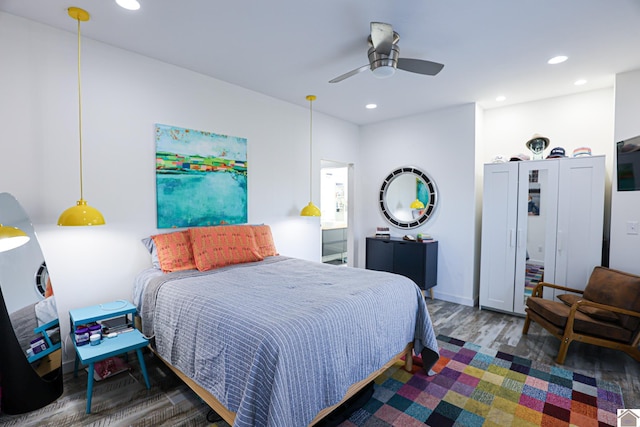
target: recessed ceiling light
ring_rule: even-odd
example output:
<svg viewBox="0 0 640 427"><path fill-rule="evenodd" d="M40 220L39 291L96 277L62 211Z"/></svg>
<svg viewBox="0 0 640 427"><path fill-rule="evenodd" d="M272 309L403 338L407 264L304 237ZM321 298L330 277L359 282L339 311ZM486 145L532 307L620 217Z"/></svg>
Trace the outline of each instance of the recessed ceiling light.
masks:
<svg viewBox="0 0 640 427"><path fill-rule="evenodd" d="M140 3L136 0L116 0L116 3L123 8L130 10L136 10L140 9Z"/></svg>
<svg viewBox="0 0 640 427"><path fill-rule="evenodd" d="M575 80L574 85L578 86L583 85L587 83L587 80L583 79L580 79L576 81Z"/></svg>
<svg viewBox="0 0 640 427"><path fill-rule="evenodd" d="M502 95L501 96L497 96L495 100L498 102L501 102L506 100L506 97Z"/></svg>
<svg viewBox="0 0 640 427"><path fill-rule="evenodd" d="M370 103L365 106L366 109L375 109L377 108L377 104L373 103Z"/></svg>
<svg viewBox="0 0 640 427"><path fill-rule="evenodd" d="M548 60L548 64L558 64L564 62L568 59L568 57L563 55L559 55L561 56L556 56Z"/></svg>

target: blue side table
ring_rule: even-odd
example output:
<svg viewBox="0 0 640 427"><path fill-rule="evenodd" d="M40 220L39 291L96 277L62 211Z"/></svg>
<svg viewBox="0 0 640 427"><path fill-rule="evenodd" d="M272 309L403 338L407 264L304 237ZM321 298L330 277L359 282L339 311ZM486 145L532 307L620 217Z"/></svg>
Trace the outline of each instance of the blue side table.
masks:
<svg viewBox="0 0 640 427"><path fill-rule="evenodd" d="M116 355L125 354L132 350L136 351L141 370L146 384L147 389L151 389L142 351L148 344L148 340L136 329L128 332L119 333L116 337L110 338L104 337L99 345L86 344L81 346L76 345L74 333L76 326L107 319L125 316L133 316L136 312L136 307L128 301L121 300L104 304L71 310L69 311L72 339L76 352L74 368L74 377L77 377L78 363L88 364L87 397L86 414L90 413L94 379L94 367L95 363Z"/></svg>

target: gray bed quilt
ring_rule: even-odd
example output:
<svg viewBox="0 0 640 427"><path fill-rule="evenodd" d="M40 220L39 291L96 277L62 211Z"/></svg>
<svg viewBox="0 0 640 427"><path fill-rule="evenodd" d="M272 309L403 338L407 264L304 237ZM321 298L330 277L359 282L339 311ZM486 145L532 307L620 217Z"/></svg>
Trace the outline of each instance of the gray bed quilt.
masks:
<svg viewBox="0 0 640 427"><path fill-rule="evenodd" d="M255 263L242 264L206 272L192 270L167 274L151 274L143 286L136 284L136 300L141 314L143 330L147 335L155 334L156 349L161 356L215 396L227 409L236 412L235 426L307 426L319 411L340 401L350 385L363 379L381 367L413 340L416 353L422 353L427 370L438 359L438 350L434 332L421 290L410 280L395 274L330 265L278 256Z"/></svg>

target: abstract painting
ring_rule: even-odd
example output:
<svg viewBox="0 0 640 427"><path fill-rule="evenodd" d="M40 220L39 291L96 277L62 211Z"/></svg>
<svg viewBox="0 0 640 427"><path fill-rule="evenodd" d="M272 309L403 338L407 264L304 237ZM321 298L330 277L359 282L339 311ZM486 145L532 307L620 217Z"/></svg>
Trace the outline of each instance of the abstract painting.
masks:
<svg viewBox="0 0 640 427"><path fill-rule="evenodd" d="M188 129L160 124L155 124L156 158L157 228L176 228L246 223L248 214L247 203L247 142L246 138L218 134L210 132Z"/></svg>
<svg viewBox="0 0 640 427"><path fill-rule="evenodd" d="M420 178L416 178L416 199L420 200L424 205L425 207L429 205L429 190L424 181Z"/></svg>

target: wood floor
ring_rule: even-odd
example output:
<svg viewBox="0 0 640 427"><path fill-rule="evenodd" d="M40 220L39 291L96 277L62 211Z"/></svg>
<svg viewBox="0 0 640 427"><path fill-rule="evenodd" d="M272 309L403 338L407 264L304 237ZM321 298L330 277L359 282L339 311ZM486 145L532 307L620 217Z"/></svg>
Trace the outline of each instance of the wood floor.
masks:
<svg viewBox="0 0 640 427"><path fill-rule="evenodd" d="M152 389L147 391L138 369L135 356L131 358L134 371L130 374L121 374L95 385L91 415L85 415L86 373L82 372L76 379L69 373L65 374L64 393L60 399L40 410L27 414L15 416L0 415L0 425L5 426L146 426L229 426L223 422L213 424L207 421L208 407L163 365L149 353L146 358ZM521 335L524 318L436 300L426 299L436 333L449 336L552 365L557 365L554 361L560 342L534 323L525 337ZM572 343L564 365L558 365L577 372L619 384L622 388L626 409L640 409L640 364L622 352L579 343Z"/></svg>

